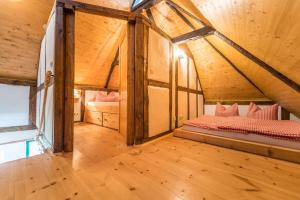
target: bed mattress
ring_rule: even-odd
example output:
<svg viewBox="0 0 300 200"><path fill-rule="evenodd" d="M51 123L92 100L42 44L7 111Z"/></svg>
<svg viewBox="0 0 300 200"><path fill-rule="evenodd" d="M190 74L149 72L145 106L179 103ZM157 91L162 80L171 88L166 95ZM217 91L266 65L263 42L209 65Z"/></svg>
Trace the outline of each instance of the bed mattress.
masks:
<svg viewBox="0 0 300 200"><path fill-rule="evenodd" d="M174 135L175 136L181 137L189 139L197 140L197 133L207 134L222 137L251 142L259 143L269 145L282 147L300 150L300 142L298 141L287 140L287 139L276 138L268 136L249 133L245 134L245 133L232 132L219 130L213 130L192 126L188 125L184 125L182 128L183 130L190 131L196 133L192 136L187 137L182 133L175 132Z"/></svg>
<svg viewBox="0 0 300 200"><path fill-rule="evenodd" d="M90 111L101 112L110 113L114 113L118 114L119 112L119 102L88 102L86 106L86 109Z"/></svg>

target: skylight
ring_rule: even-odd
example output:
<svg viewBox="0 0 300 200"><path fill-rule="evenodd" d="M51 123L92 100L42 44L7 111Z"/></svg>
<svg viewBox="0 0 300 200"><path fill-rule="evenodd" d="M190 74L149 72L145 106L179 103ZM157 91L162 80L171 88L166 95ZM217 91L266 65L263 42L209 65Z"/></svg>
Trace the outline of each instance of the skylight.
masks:
<svg viewBox="0 0 300 200"><path fill-rule="evenodd" d="M146 0L134 0L132 7L132 9L136 8L138 6L144 1Z"/></svg>

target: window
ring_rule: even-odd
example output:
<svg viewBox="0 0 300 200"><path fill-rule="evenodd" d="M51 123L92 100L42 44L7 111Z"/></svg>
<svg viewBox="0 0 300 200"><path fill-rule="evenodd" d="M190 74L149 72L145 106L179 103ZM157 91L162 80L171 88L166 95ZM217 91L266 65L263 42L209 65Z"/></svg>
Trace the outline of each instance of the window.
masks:
<svg viewBox="0 0 300 200"><path fill-rule="evenodd" d="M140 5L143 1L146 1L144 0L134 0L132 7L132 9L134 9Z"/></svg>

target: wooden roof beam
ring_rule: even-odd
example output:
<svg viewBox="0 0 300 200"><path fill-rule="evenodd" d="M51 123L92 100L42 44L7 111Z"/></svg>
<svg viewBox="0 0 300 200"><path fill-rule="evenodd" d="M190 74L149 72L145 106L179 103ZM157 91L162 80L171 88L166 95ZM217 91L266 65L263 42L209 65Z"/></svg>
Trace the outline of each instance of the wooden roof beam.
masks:
<svg viewBox="0 0 300 200"><path fill-rule="evenodd" d="M59 4L63 4L65 8L69 8L73 9L77 11L85 12L86 13L99 15L113 18L122 19L120 20L134 21L136 16L136 14L131 12L105 7L97 5L89 4L81 2L69 0L57 0L58 5Z"/></svg>
<svg viewBox="0 0 300 200"><path fill-rule="evenodd" d="M152 13L151 8L150 8L146 10L146 13L150 21L155 25L156 25L154 17Z"/></svg>
<svg viewBox="0 0 300 200"><path fill-rule="evenodd" d="M209 26L204 26L206 27L201 28L185 34L179 36L172 39L172 42L176 44L184 43L188 41L189 40L194 40L205 37L214 33L214 31L216 30Z"/></svg>
<svg viewBox="0 0 300 200"><path fill-rule="evenodd" d="M132 7L131 11L134 12L140 13L144 10L142 9L148 9L154 6L164 0L145 0L138 5L134 7ZM133 4L135 2L134 0Z"/></svg>
<svg viewBox="0 0 300 200"><path fill-rule="evenodd" d="M79 84L75 84L74 87L74 89L83 90L97 91L101 91L112 92L110 91L118 92L118 89L109 89L98 86L92 85Z"/></svg>
<svg viewBox="0 0 300 200"><path fill-rule="evenodd" d="M105 86L104 88L108 88L111 77L114 70L115 66L119 64L119 48L116 53L113 61L111 65L109 73L106 81Z"/></svg>
<svg viewBox="0 0 300 200"><path fill-rule="evenodd" d="M20 79L12 78L0 77L0 84L16 85L23 86L36 86L37 83L36 80L32 80Z"/></svg>

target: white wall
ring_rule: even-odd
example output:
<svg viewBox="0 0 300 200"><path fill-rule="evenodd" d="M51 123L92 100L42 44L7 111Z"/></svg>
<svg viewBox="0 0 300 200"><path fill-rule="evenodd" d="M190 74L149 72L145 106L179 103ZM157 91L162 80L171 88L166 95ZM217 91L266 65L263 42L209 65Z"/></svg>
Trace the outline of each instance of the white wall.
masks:
<svg viewBox="0 0 300 200"><path fill-rule="evenodd" d="M29 93L30 87L26 86L16 86L0 84L0 127L6 127L15 126L28 125L29 121Z"/></svg>
<svg viewBox="0 0 300 200"><path fill-rule="evenodd" d="M207 115L215 115L215 111L216 105L205 105L204 108L204 114ZM239 107L239 115L241 116L245 116L247 115L248 107L250 105L241 105L237 106ZM281 119L281 107L279 107L278 110L278 119ZM270 106L268 105L258 105L259 107L264 108ZM229 105L225 105L225 107L229 107Z"/></svg>
<svg viewBox="0 0 300 200"><path fill-rule="evenodd" d="M300 118L299 118L296 116L292 114L290 114L290 120L292 120L300 123Z"/></svg>

